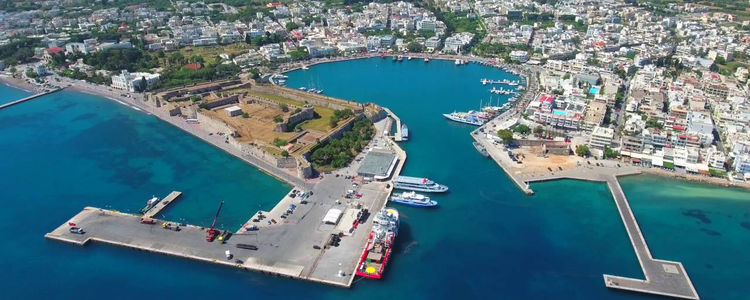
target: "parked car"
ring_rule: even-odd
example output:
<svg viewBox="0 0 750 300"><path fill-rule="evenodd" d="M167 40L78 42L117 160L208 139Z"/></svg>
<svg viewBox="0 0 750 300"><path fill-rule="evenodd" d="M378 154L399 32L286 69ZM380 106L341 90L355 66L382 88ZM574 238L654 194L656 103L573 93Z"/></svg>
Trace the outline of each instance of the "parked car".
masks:
<svg viewBox="0 0 750 300"><path fill-rule="evenodd" d="M72 227L68 230L72 233L79 234L85 234L85 232L82 228L73 226L75 227Z"/></svg>

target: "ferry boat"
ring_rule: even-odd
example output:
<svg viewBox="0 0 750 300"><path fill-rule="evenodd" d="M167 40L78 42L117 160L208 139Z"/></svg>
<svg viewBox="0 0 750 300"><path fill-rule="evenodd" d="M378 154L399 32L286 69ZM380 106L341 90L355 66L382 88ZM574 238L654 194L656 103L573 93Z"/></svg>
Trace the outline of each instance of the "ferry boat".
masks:
<svg viewBox="0 0 750 300"><path fill-rule="evenodd" d="M376 279L382 278L385 268L392 253L393 244L397 235L399 227L399 214L397 210L392 208L384 208L375 215L373 222L373 227L363 252L358 263L355 274L359 276Z"/></svg>
<svg viewBox="0 0 750 300"><path fill-rule="evenodd" d="M473 145L478 152L483 156L485 157L489 157L489 154L484 146L479 143L475 141L474 140Z"/></svg>
<svg viewBox="0 0 750 300"><path fill-rule="evenodd" d="M403 141L408 140L409 135L408 126L407 128L406 124L402 124L401 127L401 136Z"/></svg>
<svg viewBox="0 0 750 300"><path fill-rule="evenodd" d="M398 189L415 191L426 192L444 192L448 191L448 187L434 182L426 178L422 178L406 176L398 176L394 183L394 187Z"/></svg>
<svg viewBox="0 0 750 300"><path fill-rule="evenodd" d="M482 114L472 111L467 112L454 112L450 114L443 114L444 117L448 119L453 121L472 125L479 126L483 125L487 120Z"/></svg>
<svg viewBox="0 0 750 300"><path fill-rule="evenodd" d="M393 194L390 199L392 202L411 206L420 207L432 207L438 205L437 201L432 200L427 196L422 195L412 191L408 192L398 193Z"/></svg>

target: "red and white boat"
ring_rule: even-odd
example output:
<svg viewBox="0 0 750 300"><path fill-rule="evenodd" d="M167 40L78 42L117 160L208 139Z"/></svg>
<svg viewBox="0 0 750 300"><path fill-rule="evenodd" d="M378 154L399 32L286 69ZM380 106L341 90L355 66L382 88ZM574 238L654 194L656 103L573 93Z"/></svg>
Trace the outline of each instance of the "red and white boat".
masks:
<svg viewBox="0 0 750 300"><path fill-rule="evenodd" d="M365 248L357 265L356 274L363 277L378 279L382 278L384 271L392 252L392 247L398 232L399 224L399 214L397 210L392 208L384 208L374 216L374 221L373 228L370 234Z"/></svg>

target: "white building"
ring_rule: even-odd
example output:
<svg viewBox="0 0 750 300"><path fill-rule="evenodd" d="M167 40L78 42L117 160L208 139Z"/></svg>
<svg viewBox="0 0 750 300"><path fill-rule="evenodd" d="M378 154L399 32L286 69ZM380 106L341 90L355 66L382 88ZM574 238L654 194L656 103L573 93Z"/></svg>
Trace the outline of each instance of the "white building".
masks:
<svg viewBox="0 0 750 300"><path fill-rule="evenodd" d="M750 174L750 155L745 154L745 155L735 157L734 164L734 171L738 173L742 173L746 175Z"/></svg>
<svg viewBox="0 0 750 300"><path fill-rule="evenodd" d="M614 130L609 128L596 126L590 136L589 144L593 149L604 150L606 146L607 148L611 146L614 136Z"/></svg>
<svg viewBox="0 0 750 300"><path fill-rule="evenodd" d="M511 60L516 61L523 63L528 61L529 59L528 54L526 51L518 50L513 50L515 51L511 51L509 55Z"/></svg>
<svg viewBox="0 0 750 300"><path fill-rule="evenodd" d="M142 72L131 73L126 70L122 70L121 74L111 76L112 82L111 86L114 88L131 92L144 92L141 89L143 79L146 81L146 85L145 90L149 90L157 85L160 75Z"/></svg>
<svg viewBox="0 0 750 300"><path fill-rule="evenodd" d="M242 115L243 112L241 108L240 107L235 105L235 106L228 107L224 109L227 113L229 117L233 117L237 116Z"/></svg>

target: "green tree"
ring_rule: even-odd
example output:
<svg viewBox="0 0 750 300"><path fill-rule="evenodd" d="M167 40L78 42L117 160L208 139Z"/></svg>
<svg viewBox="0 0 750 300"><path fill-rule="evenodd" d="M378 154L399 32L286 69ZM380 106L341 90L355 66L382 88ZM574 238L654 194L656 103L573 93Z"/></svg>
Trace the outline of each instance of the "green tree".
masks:
<svg viewBox="0 0 750 300"><path fill-rule="evenodd" d="M407 48L409 52L413 52L416 53L424 51L424 46L416 42L409 42L411 43L407 44Z"/></svg>
<svg viewBox="0 0 750 300"><path fill-rule="evenodd" d="M589 147L586 145L580 145L576 148L575 152L578 156L585 157L586 157L590 156L590 152L591 154Z"/></svg>
<svg viewBox="0 0 750 300"><path fill-rule="evenodd" d="M510 130L504 129L500 129L502 130L498 130L497 134L503 141L506 145L507 145L513 142L513 134Z"/></svg>
<svg viewBox="0 0 750 300"><path fill-rule="evenodd" d="M249 114L247 112L243 112L242 115L243 118L249 118Z"/></svg>
<svg viewBox="0 0 750 300"><path fill-rule="evenodd" d="M296 23L292 21L288 21L285 26L288 31L291 31L299 28L299 25Z"/></svg>
<svg viewBox="0 0 750 300"><path fill-rule="evenodd" d="M606 146L605 147L603 152L604 158L615 158L619 157L620 153L618 151L614 151L614 150Z"/></svg>
<svg viewBox="0 0 750 300"><path fill-rule="evenodd" d="M513 130L514 131L522 135L528 135L531 131L531 130L527 125L521 124L519 125L514 127Z"/></svg>
<svg viewBox="0 0 750 300"><path fill-rule="evenodd" d="M283 150L281 154L283 158L284 157L289 157L289 152L287 150Z"/></svg>
<svg viewBox="0 0 750 300"><path fill-rule="evenodd" d="M303 60L309 58L309 54L307 49L303 47L298 47L298 48L294 50L289 52L290 58L293 60Z"/></svg>
<svg viewBox="0 0 750 300"><path fill-rule="evenodd" d="M282 123L283 121L283 117L281 115L277 115L273 117L273 121L276 123Z"/></svg>
<svg viewBox="0 0 750 300"><path fill-rule="evenodd" d="M282 104L281 103L280 108L282 111L283 112L288 112L289 110L289 108L287 104Z"/></svg>
<svg viewBox="0 0 750 300"><path fill-rule="evenodd" d="M284 146L288 144L288 141L280 138L275 138L272 143L276 146L279 147L280 147Z"/></svg>
<svg viewBox="0 0 750 300"><path fill-rule="evenodd" d="M544 132L544 128L541 126L536 126L533 131L535 135L540 135Z"/></svg>

